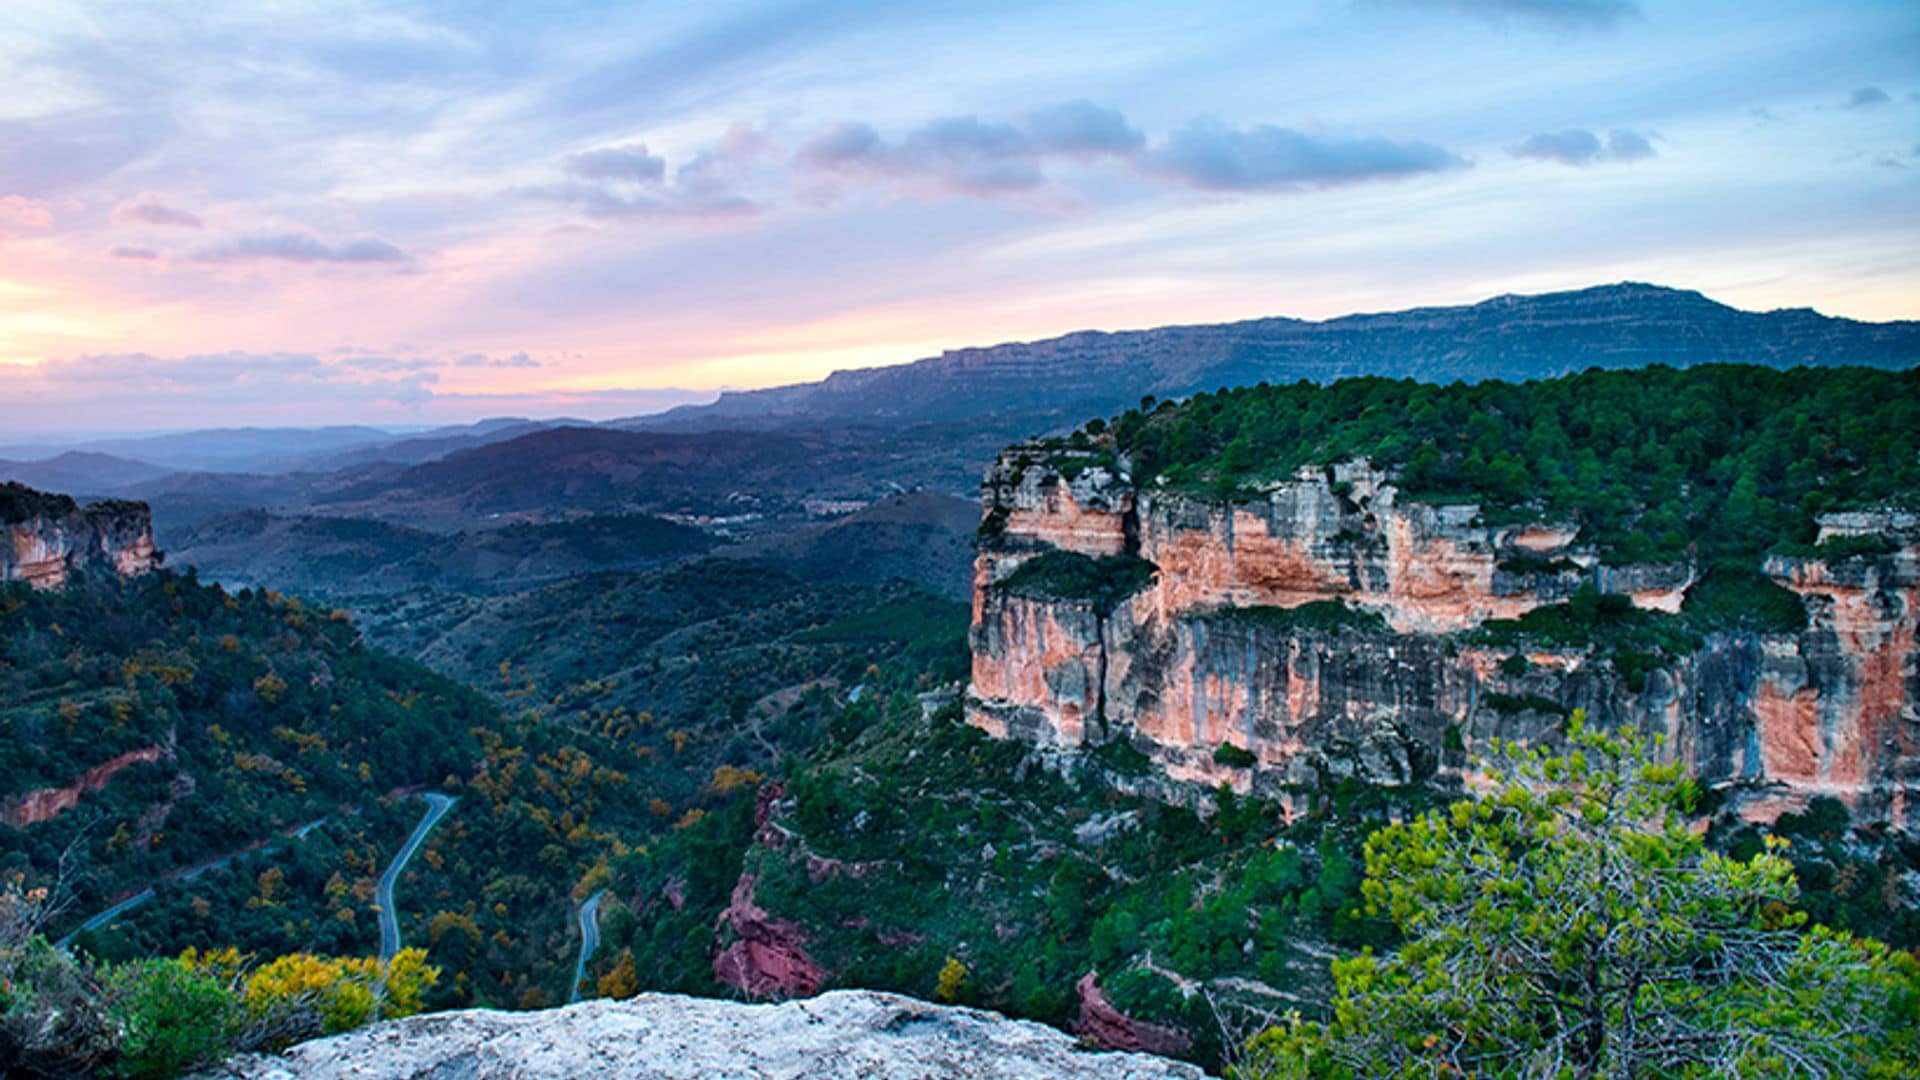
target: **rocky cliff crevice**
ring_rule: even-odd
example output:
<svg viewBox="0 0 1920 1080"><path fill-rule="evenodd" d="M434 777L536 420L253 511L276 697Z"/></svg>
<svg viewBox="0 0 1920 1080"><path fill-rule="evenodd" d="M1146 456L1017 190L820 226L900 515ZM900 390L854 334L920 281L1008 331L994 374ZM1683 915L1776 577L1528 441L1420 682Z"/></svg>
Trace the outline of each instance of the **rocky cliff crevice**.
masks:
<svg viewBox="0 0 1920 1080"><path fill-rule="evenodd" d="M15 483L0 484L0 526L5 529L5 542L0 544L0 582L23 581L37 588L56 588L64 585L75 570L96 568L131 577L157 568L163 557L154 547L149 509L145 503L120 500L101 501L82 507L66 496L42 493Z"/></svg>
<svg viewBox="0 0 1920 1080"><path fill-rule="evenodd" d="M1669 747L1751 819L1768 819L1830 794L1865 816L1920 828L1920 674L1916 674L1915 622L1920 615L1920 532L1910 514L1830 515L1820 537L1878 535L1880 550L1836 561L1774 558L1767 575L1803 598L1809 621L1800 633L1706 633L1696 649L1648 668L1611 660L1598 650L1491 643L1479 628L1566 600L1584 587L1622 596L1645 611L1677 612L1697 575L1689 564L1607 566L1568 523L1488 522L1474 505L1434 505L1403 499L1387 477L1360 462L1307 470L1253 498L1227 501L1134 486L1114 469L1026 446L1004 454L984 482L985 520L975 574L969 721L990 733L1067 751L1124 739L1170 780L1211 787L1223 783L1298 806L1345 777L1390 784L1454 778L1471 753L1497 738L1552 743L1576 707L1601 724L1663 735ZM1106 610L1082 597L1020 587L1019 568L1051 552L1150 561L1151 580Z"/></svg>

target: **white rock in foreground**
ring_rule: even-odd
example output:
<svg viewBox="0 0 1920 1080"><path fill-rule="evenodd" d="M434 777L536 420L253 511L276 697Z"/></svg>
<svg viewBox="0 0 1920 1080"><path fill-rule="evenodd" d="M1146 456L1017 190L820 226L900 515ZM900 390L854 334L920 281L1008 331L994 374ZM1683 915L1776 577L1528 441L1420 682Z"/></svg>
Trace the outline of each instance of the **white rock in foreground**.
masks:
<svg viewBox="0 0 1920 1080"><path fill-rule="evenodd" d="M1115 1078L1119 1080L1197 1080L1204 1075L1191 1065L1144 1055L1079 1051L1072 1037L1046 1026L973 1009L939 1006L896 995L862 991L834 991L811 999L761 1005L648 993L626 1001L594 1001L541 1012L457 1011L408 1018L294 1046L279 1056L239 1056L202 1077L265 1080L288 1078L423 1078L446 1079L617 1077L641 1080L852 1078L867 1080L930 1080L934 1078Z"/></svg>

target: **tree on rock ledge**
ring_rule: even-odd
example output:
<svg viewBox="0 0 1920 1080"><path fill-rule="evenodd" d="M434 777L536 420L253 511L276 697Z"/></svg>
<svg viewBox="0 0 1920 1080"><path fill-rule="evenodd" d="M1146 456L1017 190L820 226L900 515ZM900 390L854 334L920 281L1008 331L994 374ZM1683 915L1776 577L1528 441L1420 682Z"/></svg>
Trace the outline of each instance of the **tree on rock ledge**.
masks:
<svg viewBox="0 0 1920 1080"><path fill-rule="evenodd" d="M1407 940L1395 954L1336 960L1333 1014L1324 1024L1293 1018L1253 1039L1235 1075L1246 1080L1286 1077L1806 1077L1913 1076L1920 1067L1920 963L1877 942L1803 924L1790 862L1769 848L1745 862L1715 854L1688 824L1696 789L1681 766L1655 763L1642 740L1589 731L1576 711L1565 757L1501 747L1487 767L1497 780L1494 794L1379 831L1367 842L1364 892L1369 913L1390 915Z"/></svg>

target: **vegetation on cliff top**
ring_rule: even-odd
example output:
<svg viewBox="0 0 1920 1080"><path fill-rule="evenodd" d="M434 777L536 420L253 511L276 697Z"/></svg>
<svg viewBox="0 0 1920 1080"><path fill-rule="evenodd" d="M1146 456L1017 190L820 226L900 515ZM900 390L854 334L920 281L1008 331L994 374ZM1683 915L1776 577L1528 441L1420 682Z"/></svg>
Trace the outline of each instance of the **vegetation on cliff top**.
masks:
<svg viewBox="0 0 1920 1080"><path fill-rule="evenodd" d="M1082 446L1108 445L1130 458L1134 480L1230 495L1291 476L1298 468L1364 457L1397 473L1408 497L1477 500L1491 516L1578 521L1583 536L1615 563L1734 558L1750 566L1766 551L1811 543L1816 513L1842 508L1914 502L1920 495L1920 372L1709 365L1679 370L1594 371L1536 382L1435 385L1378 378L1244 388L1196 395L1180 403L1143 401L1142 407L1076 434Z"/></svg>
<svg viewBox="0 0 1920 1080"><path fill-rule="evenodd" d="M67 495L45 493L14 481L0 482L0 523L15 524L37 517L61 517L77 509L76 501Z"/></svg>

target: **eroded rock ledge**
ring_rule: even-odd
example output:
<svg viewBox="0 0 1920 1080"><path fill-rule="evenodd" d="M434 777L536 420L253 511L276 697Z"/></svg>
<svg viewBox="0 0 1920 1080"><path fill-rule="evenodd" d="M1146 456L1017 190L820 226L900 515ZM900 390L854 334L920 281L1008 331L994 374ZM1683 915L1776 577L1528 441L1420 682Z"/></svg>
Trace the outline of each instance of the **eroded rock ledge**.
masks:
<svg viewBox="0 0 1920 1080"><path fill-rule="evenodd" d="M968 721L995 736L1018 738L1067 757L1109 743L1126 743L1153 769L1148 781L1172 794L1223 784L1292 805L1349 778L1384 784L1449 781L1493 738L1552 746L1575 708L1605 727L1653 733L1748 820L1768 821L1821 795L1839 798L1859 817L1920 833L1920 522L1905 511L1825 515L1819 539L1878 537L1882 551L1839 559L1772 558L1765 573L1804 602L1808 624L1798 633L1707 633L1696 651L1635 672L1581 650L1491 644L1472 635L1490 620L1517 618L1590 587L1648 611L1676 613L1698 573L1692 565L1605 565L1569 523L1485 524L1473 505L1430 505L1401 498L1386 475L1359 461L1303 471L1257 496L1227 502L1133 483L1096 463L1029 446L1011 448L988 474L974 594ZM1106 602L1022 584L1023 568L1059 553L1151 571L1141 586ZM1339 627L1291 624L1278 615L1313 603L1360 613Z"/></svg>
<svg viewBox="0 0 1920 1080"><path fill-rule="evenodd" d="M1082 1052L1071 1036L1036 1023L1011 1020L980 1010L933 1005L897 995L860 991L834 991L809 1000L756 1005L662 994L644 994L627 1001L595 1001L541 1012L457 1011L382 1023L348 1034L301 1044L277 1056L242 1056L200 1076L235 1080L425 1078L526 1078L621 1077L636 1080L703 1080L714 1077L752 1077L761 1080L856 1077L890 1080L954 1077L1198 1080L1204 1074L1194 1066L1143 1055Z"/></svg>
<svg viewBox="0 0 1920 1080"><path fill-rule="evenodd" d="M81 507L67 496L44 493L12 482L0 487L0 582L23 581L37 588L61 588L77 568L99 568L129 577L149 572L161 564L162 555L155 549L147 503L110 499Z"/></svg>

